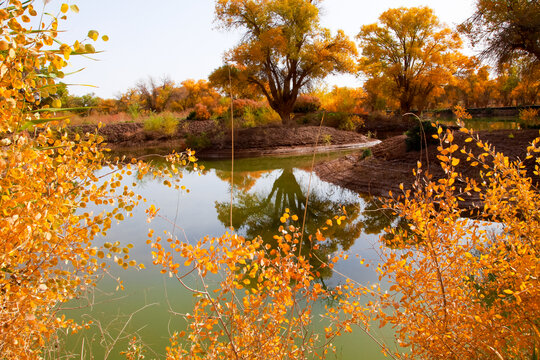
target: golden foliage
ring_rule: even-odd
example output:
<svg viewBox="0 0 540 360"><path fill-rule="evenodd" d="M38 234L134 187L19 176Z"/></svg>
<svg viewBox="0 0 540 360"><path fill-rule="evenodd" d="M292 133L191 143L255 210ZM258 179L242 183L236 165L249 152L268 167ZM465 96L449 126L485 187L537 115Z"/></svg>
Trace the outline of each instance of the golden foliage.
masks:
<svg viewBox="0 0 540 360"><path fill-rule="evenodd" d="M267 99L269 104L280 116L283 123L287 123L300 90L310 82L324 78L331 73L350 72L356 70L353 57L356 53L356 47L341 30L335 36L331 36L330 31L320 26L318 2L303 0L260 0L247 2L238 0L217 0L215 9L216 18L220 25L227 29L242 29L245 33L244 41L226 54L226 60L233 65L235 78L256 86Z"/></svg>
<svg viewBox="0 0 540 360"><path fill-rule="evenodd" d="M366 94L362 88L354 88L333 86L331 90L324 89L320 89L314 92L314 95L320 99L322 108L330 112L341 112L349 114L361 114L365 113L364 102L366 99Z"/></svg>
<svg viewBox="0 0 540 360"><path fill-rule="evenodd" d="M382 279L388 279L390 287L388 291L374 290L366 286L355 285L341 302L341 309L350 316L344 323L366 325L365 319L358 316L359 306L354 306L366 293L373 299L370 311L382 326L390 323L395 330L397 342L403 349L384 349L395 358L456 359L534 359L539 349L540 287L538 281L540 240L540 195L537 189L539 164L540 138L536 139L528 149L527 161L533 161L535 175L526 172L523 163L509 159L468 131L462 130L469 135L465 141L473 145L471 149L461 148L454 143L454 133L438 128L439 159L446 176L436 181L422 175L422 165L418 163L418 179L413 190L407 191L398 199L389 201L389 206L397 215L406 220L407 226L390 229L390 234L381 239L387 242L389 238L396 249L381 248L383 260L377 269ZM464 156L469 167L478 167L481 172L481 182L466 177L456 170ZM472 210L463 208L463 204L467 198L478 204L474 211L479 217L475 220L465 217Z"/></svg>
<svg viewBox="0 0 540 360"><path fill-rule="evenodd" d="M326 339L319 339L309 328L312 318L312 306L315 301L331 296L331 292L323 288L321 284L314 281L317 276L308 257L300 256L303 241L300 227L296 226L298 216L289 214L288 208L280 220L282 224L274 237L278 246L273 248L258 237L250 241L233 234L226 234L220 238L204 238L195 245L184 243L174 239L153 238L153 232L149 241L153 249L154 264L163 266L162 272L169 272L198 298L192 314L185 315L189 322L189 332L176 333L171 340L171 345L167 349L167 359L245 359L277 357L291 359L299 359L323 357L332 348ZM190 274L197 274L202 285L201 290L190 288L183 280ZM224 277L214 291L207 284L207 275L219 273ZM309 240L314 246L325 239L319 233ZM175 253L185 259L185 271L175 259ZM339 223L343 217L336 217Z"/></svg>
<svg viewBox="0 0 540 360"><path fill-rule="evenodd" d="M461 47L461 41L458 34L440 25L439 21L430 8L425 7L401 8L386 10L379 18L380 24L364 25L358 35L364 56L360 61L360 70L369 75L376 77L383 76L391 81L392 85L390 93L392 97L399 101L401 112L407 112L416 107L421 110L426 106L427 99L452 77L457 61L461 56L455 52Z"/></svg>
<svg viewBox="0 0 540 360"><path fill-rule="evenodd" d="M94 51L91 44L77 41L72 45L62 44L57 37L59 33L58 24L69 10L77 12L76 6L62 5L58 17L51 16L50 23L46 23L46 13L38 29L24 27L31 17L39 17L31 2L3 1L0 10L1 31L0 72L0 239L0 351L2 359L36 359L49 338L60 328L69 327L74 332L82 327L59 315L59 304L75 297L83 288L94 285L97 275L114 261L121 268L136 267L137 263L129 258L130 245L122 247L118 241L97 246L93 241L97 235L105 235L112 224L129 215L140 199L122 181L125 174L130 175L136 166L141 177L149 168L142 163L129 164L107 161L102 150L103 138L95 134L77 135L71 134L59 124L50 125L64 117L53 117L53 109L41 104L40 100L56 93L58 79L63 77L62 71L69 56ZM105 206L105 210L97 214L84 210L92 204ZM88 38L94 41L98 39L98 32L93 30L88 33ZM181 156L177 154L170 157L182 162ZM58 49L53 47L54 43L61 44Z"/></svg>

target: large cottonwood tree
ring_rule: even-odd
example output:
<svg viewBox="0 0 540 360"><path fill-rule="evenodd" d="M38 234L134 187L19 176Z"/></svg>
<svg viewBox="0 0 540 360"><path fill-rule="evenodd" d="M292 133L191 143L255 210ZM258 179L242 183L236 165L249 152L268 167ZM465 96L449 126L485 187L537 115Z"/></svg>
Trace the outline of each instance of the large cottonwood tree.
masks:
<svg viewBox="0 0 540 360"><path fill-rule="evenodd" d="M455 52L462 44L458 34L441 24L431 8L421 7L390 9L380 15L378 23L363 26L357 37L363 50L363 56L360 62L360 68L368 77L374 74L380 74L391 80L392 85L391 92L393 97L399 101L401 113L409 112L413 107L421 110L429 96L436 90L449 81L462 57Z"/></svg>
<svg viewBox="0 0 540 360"><path fill-rule="evenodd" d="M481 54L483 58L489 58L501 65L516 56L527 55L540 63L540 2L536 0L476 0L476 12L460 26L460 30L467 34L474 44L481 44L484 48Z"/></svg>
<svg viewBox="0 0 540 360"><path fill-rule="evenodd" d="M283 123L289 123L294 104L300 91L311 81L321 79L332 73L352 72L355 66L353 57L356 53L356 47L341 30L333 37L329 30L321 27L319 21L319 0L218 0L215 7L216 19L221 27L228 30L239 29L245 33L242 42L225 54L225 61L240 70L248 82L255 85L267 99L270 105L280 116Z"/></svg>

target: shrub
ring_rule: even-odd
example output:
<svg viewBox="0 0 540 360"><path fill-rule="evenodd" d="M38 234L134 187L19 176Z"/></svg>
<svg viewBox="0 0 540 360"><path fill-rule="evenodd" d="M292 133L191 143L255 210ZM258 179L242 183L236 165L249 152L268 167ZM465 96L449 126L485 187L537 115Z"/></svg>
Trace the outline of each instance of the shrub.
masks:
<svg viewBox="0 0 540 360"><path fill-rule="evenodd" d="M142 109L139 103L131 103L133 104L129 104L127 108L127 113L134 119L138 119L141 113Z"/></svg>
<svg viewBox="0 0 540 360"><path fill-rule="evenodd" d="M381 277L394 282L389 291L377 297L382 305L376 312L382 324L388 322L407 356L397 358L424 359L538 359L538 329L540 288L537 277L540 251L540 196L536 182L539 177L531 178L523 169L524 165L520 160L513 161L477 137L469 135L465 142L471 143L471 148L463 148L468 158L464 159L451 131L447 130L439 134L439 159L446 175L436 180L419 176L413 189L404 193L399 201L394 199L387 205L408 224L408 230L392 228L393 242L400 248L399 252L389 250L383 252L383 263L378 266ZM463 189L468 189L478 200L477 210L481 221L474 221L463 216L471 211L463 209ZM540 137L527 148L527 157L539 165ZM470 170L477 167L482 180L478 182L466 176L457 168L458 164ZM496 220L497 226L490 231L487 222ZM456 179L462 179L463 183L456 187Z"/></svg>
<svg viewBox="0 0 540 360"><path fill-rule="evenodd" d="M330 112L324 114L324 121L323 125L329 126L343 130L355 131L364 124L363 119L356 115L352 115L344 112ZM309 119L304 121L308 122L313 123L314 120L317 120L317 124L320 123L320 119L323 113L319 113L322 114L316 118L312 118L307 115L305 118L309 117Z"/></svg>
<svg viewBox="0 0 540 360"><path fill-rule="evenodd" d="M540 128L540 122L539 109L535 109L529 108L528 109L524 109L520 110L519 114L519 118L521 127L526 128Z"/></svg>
<svg viewBox="0 0 540 360"><path fill-rule="evenodd" d="M325 113L324 118L324 124L331 127L337 128L343 123L347 120L348 114L340 112L328 112L330 113Z"/></svg>
<svg viewBox="0 0 540 360"><path fill-rule="evenodd" d="M235 119L235 124L238 124L242 127L247 128L266 125L272 123L277 123L281 122L280 116L264 102L251 100L252 99L236 99L233 103L233 108ZM226 123L229 128L230 126L230 107L225 115Z"/></svg>
<svg viewBox="0 0 540 360"><path fill-rule="evenodd" d="M349 115L343 118L338 126L338 128L342 130L355 131L364 124L364 122L359 116L355 115Z"/></svg>
<svg viewBox="0 0 540 360"><path fill-rule="evenodd" d="M206 120L210 119L211 114L210 113L207 106L202 104L196 104L194 109L196 117L196 119L201 120Z"/></svg>
<svg viewBox="0 0 540 360"><path fill-rule="evenodd" d="M150 132L157 132L166 135L173 135L177 132L179 121L172 113L165 112L160 114L153 114L144 120L144 130Z"/></svg>
<svg viewBox="0 0 540 360"><path fill-rule="evenodd" d="M254 110L264 107L266 105L262 102L261 102L249 99L235 99L233 102L233 106L234 116L237 117L242 117L247 109ZM230 114L230 110L229 108L229 112Z"/></svg>
<svg viewBox="0 0 540 360"><path fill-rule="evenodd" d="M427 120L423 120L415 125L404 134L407 136L406 141L407 151L419 150L430 144L436 144L437 140L433 138L433 135L437 134L437 129L435 125L431 121ZM441 126L445 129L447 127Z"/></svg>
<svg viewBox="0 0 540 360"><path fill-rule="evenodd" d="M361 157L361 159L365 159L372 156L372 152L370 148L367 148L363 150Z"/></svg>
<svg viewBox="0 0 540 360"><path fill-rule="evenodd" d="M277 113L268 107L262 107L257 109L245 108L244 113L241 120L241 126L245 128L267 125L268 124L281 122L281 119Z"/></svg>
<svg viewBox="0 0 540 360"><path fill-rule="evenodd" d="M293 112L298 113L305 113L314 112L320 109L321 105L321 102L318 97L315 96L302 94L303 95L299 95L294 105Z"/></svg>
<svg viewBox="0 0 540 360"><path fill-rule="evenodd" d="M80 325L60 314L61 304L80 296L85 289L92 288L113 263L125 269L137 266L136 260L127 260L130 246L124 247L118 242L105 244L100 236L109 230L112 224L129 216L140 200L127 184L121 192L118 188L123 175L136 169L142 177L149 169L141 162L136 166L110 161L102 151L104 138L94 133L70 135L64 125L57 123L50 112L35 112L45 109L38 96L55 96L54 84L67 62L68 56L96 52L91 44L71 47L58 35L64 33L55 27L68 15L47 17L48 13L62 14L68 12L68 5L64 4L40 14L32 7L38 3L31 1L4 1L1 6L0 45L3 60L0 81L1 103L0 132L2 139L0 149L0 209L0 269L0 358L4 360L57 358L44 347L50 344L50 350L55 346L57 330L73 333L78 332L91 323ZM108 203L107 211L96 213L88 210L87 206L95 207ZM88 37L97 40L97 31L90 30ZM105 169L107 173L98 175L97 171ZM44 24L35 29L30 24Z"/></svg>
<svg viewBox="0 0 540 360"><path fill-rule="evenodd" d="M324 134L326 135L323 135L323 141L325 145L331 145L332 143L332 135L328 134Z"/></svg>

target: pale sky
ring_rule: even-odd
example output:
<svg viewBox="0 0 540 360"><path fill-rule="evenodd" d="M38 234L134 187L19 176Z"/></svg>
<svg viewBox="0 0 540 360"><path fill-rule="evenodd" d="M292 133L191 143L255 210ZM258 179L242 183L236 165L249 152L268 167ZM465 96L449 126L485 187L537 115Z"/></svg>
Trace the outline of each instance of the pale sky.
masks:
<svg viewBox="0 0 540 360"><path fill-rule="evenodd" d="M152 76L156 78L166 76L179 83L186 79L205 79L213 70L221 65L224 52L234 46L241 37L241 33L231 33L216 29L214 22L214 0L88 0L75 2L81 11L77 14L70 12L68 21L61 22L60 28L67 31L59 36L67 43L86 37L88 30L94 29L109 36L109 42L98 41L94 46L104 52L93 56L98 62L77 56L70 57L71 71L84 67L82 72L66 77L64 82L74 84L90 84L98 87L70 86L70 93L79 95L92 92L103 98L111 98L133 86L139 80ZM350 0L325 0L322 7L321 25L334 31L341 29L353 39L362 25L376 22L380 14L389 8L418 6L422 5L432 7L441 21L452 27L462 22L473 13L475 0L378 0L372 1ZM361 86L361 80L352 76L338 76L326 79L329 85L350 86L356 87ZM63 1L53 0L46 7L46 11L56 11Z"/></svg>

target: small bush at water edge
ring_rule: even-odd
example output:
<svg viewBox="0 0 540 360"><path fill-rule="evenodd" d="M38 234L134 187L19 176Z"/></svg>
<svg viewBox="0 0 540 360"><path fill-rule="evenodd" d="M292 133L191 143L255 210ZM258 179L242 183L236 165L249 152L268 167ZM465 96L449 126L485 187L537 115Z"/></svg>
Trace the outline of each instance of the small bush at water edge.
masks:
<svg viewBox="0 0 540 360"><path fill-rule="evenodd" d="M426 144L436 144L439 142L432 136L438 133L435 124L428 120L423 120L415 125L404 134L407 136L406 141L407 151L418 150L425 148ZM441 125L444 129L447 127Z"/></svg>
<svg viewBox="0 0 540 360"><path fill-rule="evenodd" d="M162 113L160 114L153 114L144 120L144 130L151 132L158 132L165 135L174 135L177 131L179 120L171 113Z"/></svg>

